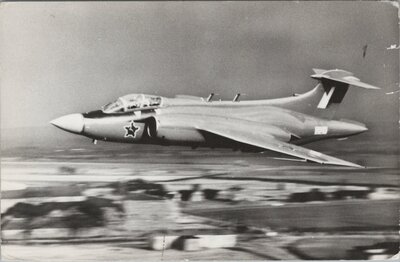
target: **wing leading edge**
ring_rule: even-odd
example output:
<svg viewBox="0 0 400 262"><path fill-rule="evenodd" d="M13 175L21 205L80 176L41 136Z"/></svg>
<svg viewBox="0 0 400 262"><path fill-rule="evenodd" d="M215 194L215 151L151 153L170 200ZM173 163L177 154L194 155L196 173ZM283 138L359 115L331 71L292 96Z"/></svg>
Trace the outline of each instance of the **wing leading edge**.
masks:
<svg viewBox="0 0 400 262"><path fill-rule="evenodd" d="M199 130L205 131L223 137L242 143L258 147L292 156L321 164L337 165L342 166L362 168L363 166L337 158L309 149L284 142L277 139L273 136L269 134L261 133L256 134L253 132L247 132L244 130L220 128L216 127L210 127L208 126L205 128L198 127ZM248 131L253 127L247 126Z"/></svg>

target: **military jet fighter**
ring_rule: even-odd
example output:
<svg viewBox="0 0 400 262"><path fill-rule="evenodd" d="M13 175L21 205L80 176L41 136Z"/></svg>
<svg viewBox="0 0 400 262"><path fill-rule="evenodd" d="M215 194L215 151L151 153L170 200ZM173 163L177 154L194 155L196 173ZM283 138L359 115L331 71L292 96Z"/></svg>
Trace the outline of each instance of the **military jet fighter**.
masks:
<svg viewBox="0 0 400 262"><path fill-rule="evenodd" d="M310 91L284 98L257 100L240 101L238 93L233 101L212 101L213 93L207 99L191 96L177 96L173 98L141 94L131 94L120 97L115 101L103 106L102 109L81 114L70 114L51 121L54 126L66 131L92 138L94 142L98 140L116 142L144 144L173 145L190 146L194 148L203 146L214 148L221 147L237 149L254 149L258 151L272 151L293 157L298 160L318 163L352 167L361 167L363 166L299 146L307 143L324 139L335 138L344 138L367 131L367 127L361 123L349 120L333 120L334 115L350 86L366 89L381 89L362 82L350 72L337 69L329 70L313 69L314 73L311 77L318 80L318 84Z"/></svg>

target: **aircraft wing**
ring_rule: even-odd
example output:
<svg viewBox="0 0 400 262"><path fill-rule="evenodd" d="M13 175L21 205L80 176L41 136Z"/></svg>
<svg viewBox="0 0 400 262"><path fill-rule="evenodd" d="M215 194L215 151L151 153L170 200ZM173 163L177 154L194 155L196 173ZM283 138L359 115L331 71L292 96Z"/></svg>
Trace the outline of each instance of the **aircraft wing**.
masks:
<svg viewBox="0 0 400 262"><path fill-rule="evenodd" d="M336 165L363 168L360 165L337 158L312 150L299 146L280 141L270 134L261 132L254 132L255 129L250 126L246 126L246 129L239 129L223 127L219 128L214 125L213 127L199 128L201 130L223 137L242 143L258 147L292 156L314 162L322 164Z"/></svg>

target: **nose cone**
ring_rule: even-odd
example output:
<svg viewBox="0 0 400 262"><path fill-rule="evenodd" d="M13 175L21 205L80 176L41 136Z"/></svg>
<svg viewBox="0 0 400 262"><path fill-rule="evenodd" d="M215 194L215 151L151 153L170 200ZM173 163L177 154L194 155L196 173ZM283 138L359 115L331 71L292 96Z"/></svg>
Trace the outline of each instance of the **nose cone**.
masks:
<svg viewBox="0 0 400 262"><path fill-rule="evenodd" d="M70 114L58 118L51 121L50 123L55 126L63 130L73 133L78 134L82 132L84 127L84 118L82 114Z"/></svg>

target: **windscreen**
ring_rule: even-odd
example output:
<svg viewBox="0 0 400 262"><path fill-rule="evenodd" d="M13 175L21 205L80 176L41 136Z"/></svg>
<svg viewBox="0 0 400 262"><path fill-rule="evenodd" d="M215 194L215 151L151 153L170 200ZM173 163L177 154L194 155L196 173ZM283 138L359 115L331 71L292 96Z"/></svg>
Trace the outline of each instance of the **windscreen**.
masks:
<svg viewBox="0 0 400 262"><path fill-rule="evenodd" d="M120 98L119 99L115 101L107 104L104 107L103 105L102 111L105 113L112 113L123 112L124 110L124 105Z"/></svg>

